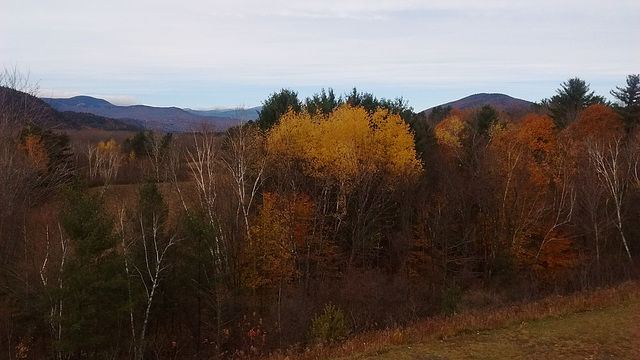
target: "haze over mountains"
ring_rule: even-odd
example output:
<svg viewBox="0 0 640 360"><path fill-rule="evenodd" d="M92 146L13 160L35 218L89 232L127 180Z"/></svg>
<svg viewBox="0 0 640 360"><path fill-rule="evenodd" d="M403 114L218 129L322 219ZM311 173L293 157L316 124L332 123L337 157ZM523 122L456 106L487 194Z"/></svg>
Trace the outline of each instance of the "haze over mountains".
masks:
<svg viewBox="0 0 640 360"><path fill-rule="evenodd" d="M70 98L43 98L44 101L59 111L69 111L94 114L131 123L152 130L167 132L183 132L196 131L204 126L212 126L218 131L223 131L242 122L256 119L262 107L257 107L245 109L224 109L202 110L185 109L174 107L155 107L143 105L119 106L102 99L86 96L77 96ZM506 111L527 110L534 104L525 100L514 98L505 94L489 93L479 93L457 100L443 104L438 106L464 110L479 107L488 104L497 109ZM433 108L421 111L427 116Z"/></svg>
<svg viewBox="0 0 640 360"><path fill-rule="evenodd" d="M189 110L173 107L157 107L142 105L121 106L115 105L105 100L87 96L77 96L64 99L56 98L43 98L43 100L55 109L61 112L69 111L93 114L123 121L138 125L150 130L175 133L197 131L207 127L211 128L217 131L223 131L242 122L257 118L257 113L255 109L248 109L244 111L232 110L211 110L207 111Z"/></svg>

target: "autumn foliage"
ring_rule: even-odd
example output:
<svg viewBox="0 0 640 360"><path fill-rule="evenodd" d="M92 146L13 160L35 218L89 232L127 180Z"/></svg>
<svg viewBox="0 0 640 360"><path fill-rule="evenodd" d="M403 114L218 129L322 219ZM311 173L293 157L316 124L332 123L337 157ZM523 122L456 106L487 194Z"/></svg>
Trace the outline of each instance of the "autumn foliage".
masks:
<svg viewBox="0 0 640 360"><path fill-rule="evenodd" d="M346 98L316 96L303 105L291 92L284 93L286 102L261 118L259 124L241 124L222 134L203 127L191 134L125 133L73 133L72 138L52 130L36 130L26 124L0 134L0 306L0 352L14 358L88 359L207 358L213 359L258 357L273 351L297 353L309 346L323 347L371 330L386 331L433 315L454 316L462 308L494 306L494 295L504 302L586 289L633 277L640 247L639 132L610 107L600 104L582 107L563 127L543 107L529 113L512 114L486 106L470 110L448 110L432 118L416 114L401 101L380 100L355 91ZM396 343L403 343L403 331L393 332Z"/></svg>

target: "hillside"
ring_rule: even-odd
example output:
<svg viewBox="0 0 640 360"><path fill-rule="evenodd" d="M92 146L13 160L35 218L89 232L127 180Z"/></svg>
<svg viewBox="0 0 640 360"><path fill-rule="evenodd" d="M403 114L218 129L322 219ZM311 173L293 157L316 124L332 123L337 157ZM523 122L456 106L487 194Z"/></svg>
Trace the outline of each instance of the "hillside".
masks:
<svg viewBox="0 0 640 360"><path fill-rule="evenodd" d="M238 124L240 120L228 117L201 115L175 107L157 107L142 105L120 106L112 104L107 101L87 96L77 96L67 99L43 98L43 100L59 111L71 111L88 113L134 123L151 130L176 133L196 131L206 126L211 127L218 131L223 131Z"/></svg>
<svg viewBox="0 0 640 360"><path fill-rule="evenodd" d="M494 309L468 309L447 317L430 318L405 328L389 329L357 335L343 343L312 347L299 354L276 354L265 358L271 360L352 359L419 359L423 360L472 359L638 359L640 355L640 350L637 346L640 334L640 321L639 285L634 281L564 296L555 295L529 302L515 303Z"/></svg>
<svg viewBox="0 0 640 360"><path fill-rule="evenodd" d="M33 124L43 127L53 128L63 130L78 129L98 129L114 131L140 131L145 129L134 122L128 122L84 112L66 111L59 111L54 108L41 99L27 93L4 87L0 87L0 108L4 114L11 113L19 117L16 121Z"/></svg>
<svg viewBox="0 0 640 360"><path fill-rule="evenodd" d="M33 124L44 127L66 127L65 121L59 112L58 112L42 100L30 94L6 87L0 87L0 109L3 115L16 122L24 124L26 123Z"/></svg>
<svg viewBox="0 0 640 360"><path fill-rule="evenodd" d="M444 108L449 106L454 109L464 110L477 108L487 104L499 110L503 110L509 112L521 110L527 110L535 103L528 101L515 98L504 94L494 93L477 93L479 94L474 94L461 99L438 105L439 106ZM435 107L433 107L422 111L423 114L428 116Z"/></svg>

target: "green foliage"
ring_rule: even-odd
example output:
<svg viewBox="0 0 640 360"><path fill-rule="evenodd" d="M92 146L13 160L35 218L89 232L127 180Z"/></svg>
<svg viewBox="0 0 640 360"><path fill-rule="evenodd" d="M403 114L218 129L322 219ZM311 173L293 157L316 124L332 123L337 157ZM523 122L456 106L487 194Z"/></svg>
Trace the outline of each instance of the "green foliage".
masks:
<svg viewBox="0 0 640 360"><path fill-rule="evenodd" d="M133 152L136 157L141 157L148 156L151 152L151 140L153 135L152 131L147 134L143 131L139 131L130 139L126 139L123 144L124 150L126 153Z"/></svg>
<svg viewBox="0 0 640 360"><path fill-rule="evenodd" d="M70 353L82 353L97 357L119 348L124 335L117 330L122 325L127 307L127 295L126 276L122 258L115 250L117 240L113 233L113 223L107 214L100 197L88 194L82 186L76 186L65 194L64 205L59 217L62 225L68 237L74 256L68 261L63 270L62 286L56 289L56 299L62 303L63 312L59 320L63 336L56 345L59 350Z"/></svg>
<svg viewBox="0 0 640 360"><path fill-rule="evenodd" d="M625 128L629 132L637 126L640 121L640 74L633 74L627 76L626 82L627 86L623 88L616 86L616 90L612 90L611 93L618 101L613 107L623 120L625 124Z"/></svg>
<svg viewBox="0 0 640 360"><path fill-rule="evenodd" d="M327 115L331 114L334 110L345 102L340 98L336 98L333 89L329 88L329 90L322 89L320 94L314 94L312 97L308 97L305 101L305 106L306 110L311 116L322 115Z"/></svg>
<svg viewBox="0 0 640 360"><path fill-rule="evenodd" d="M65 202L59 216L60 222L72 244L76 258L89 260L93 258L99 257L105 252L115 247L117 243L116 237L113 234L113 222L104 208L103 199L98 196L88 194L83 184L75 184L71 189L66 191L64 198Z"/></svg>
<svg viewBox="0 0 640 360"><path fill-rule="evenodd" d="M168 216L168 208L164 201L162 193L161 193L157 183L149 180L140 185L138 193L138 211L143 222L144 228L151 229L155 226L161 226L165 224Z"/></svg>
<svg viewBox="0 0 640 360"><path fill-rule="evenodd" d="M340 309L331 303L325 304L325 306L322 314L316 315L312 321L309 336L311 342L316 343L327 343L345 340L350 332L347 325L344 314Z"/></svg>
<svg viewBox="0 0 640 360"><path fill-rule="evenodd" d="M584 80L577 78L573 78L561 84L561 88L556 90L557 94L550 98L542 101L547 105L551 113L551 117L558 128L563 129L577 119L580 112L585 108L591 105L598 104L605 104L606 100L601 96L595 95L593 91L590 91L589 86Z"/></svg>
<svg viewBox="0 0 640 360"><path fill-rule="evenodd" d="M263 107L256 122L262 130L270 129L273 125L277 124L281 116L291 110L295 112L300 112L302 109L302 105L296 92L288 89L282 89L279 93L274 93L263 103Z"/></svg>
<svg viewBox="0 0 640 360"><path fill-rule="evenodd" d="M46 170L39 179L38 186L55 190L60 187L73 181L75 177L75 167L73 161L73 152L70 145L70 137L65 133L58 133L54 132L50 129L43 129L34 125L23 127L19 135L18 141L21 145L25 145L27 138L35 136L39 141L45 153L46 161Z"/></svg>
<svg viewBox="0 0 640 360"><path fill-rule="evenodd" d="M487 136L491 127L498 122L499 116L499 112L489 105L485 104L476 114L476 125L477 133L483 136Z"/></svg>
<svg viewBox="0 0 640 360"><path fill-rule="evenodd" d="M432 153L437 143L435 136L434 129L429 123L422 113L413 118L411 122L408 123L410 130L414 137L416 154L424 164L429 155Z"/></svg>
<svg viewBox="0 0 640 360"><path fill-rule="evenodd" d="M456 313L458 310L462 300L462 291L459 285L455 284L447 288L443 296L443 309L446 315L450 315Z"/></svg>
<svg viewBox="0 0 640 360"><path fill-rule="evenodd" d="M402 97L391 100L382 98L380 99L376 98L373 94L369 93L358 92L356 88L354 88L350 94L345 95L346 99L346 103L352 107L363 107L368 113L373 114L379 109L383 109L389 111L389 113L399 115L405 123L411 123L417 115L413 111L413 110Z"/></svg>
<svg viewBox="0 0 640 360"><path fill-rule="evenodd" d="M450 111L451 113L452 107L450 106L443 107L441 106L435 106L431 111L428 116L427 120L428 120L430 124L437 124L449 116Z"/></svg>

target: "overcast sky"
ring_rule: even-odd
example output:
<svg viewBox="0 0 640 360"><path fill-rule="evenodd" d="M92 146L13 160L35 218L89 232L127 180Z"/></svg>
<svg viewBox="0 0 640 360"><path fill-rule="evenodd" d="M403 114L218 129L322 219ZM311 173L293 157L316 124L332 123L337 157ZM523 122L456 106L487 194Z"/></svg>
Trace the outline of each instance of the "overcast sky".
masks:
<svg viewBox="0 0 640 360"><path fill-rule="evenodd" d="M302 99L329 86L341 95L354 87L384 98L404 97L416 111L480 92L499 92L534 102L553 95L561 82L576 76L585 79L598 94L609 97L609 90L625 84L626 75L640 72L640 0L546 0L528 1L506 0L457 0L435 1L401 0L336 0L308 1L244 0L222 1L188 0L118 0L100 1L78 0L0 0L0 64L6 68L16 68L28 73L31 81L38 83L42 96L65 97L81 94L101 97L120 104L142 103L151 105L202 108L217 106L259 106L270 94L286 87L296 91Z"/></svg>

